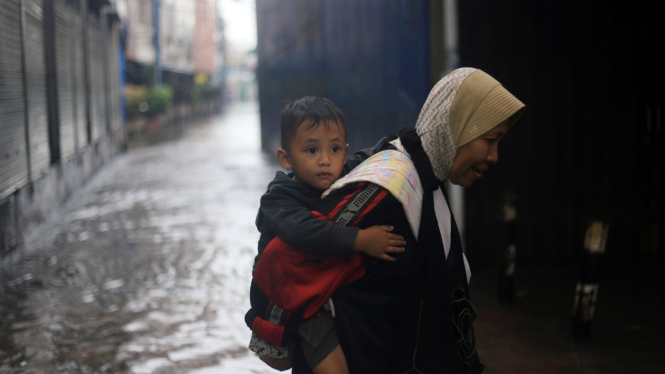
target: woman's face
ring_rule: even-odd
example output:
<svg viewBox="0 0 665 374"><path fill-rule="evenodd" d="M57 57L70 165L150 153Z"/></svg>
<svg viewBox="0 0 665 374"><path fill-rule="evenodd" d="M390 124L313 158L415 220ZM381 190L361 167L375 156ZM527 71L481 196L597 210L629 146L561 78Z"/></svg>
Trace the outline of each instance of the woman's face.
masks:
<svg viewBox="0 0 665 374"><path fill-rule="evenodd" d="M464 187L469 187L487 171L490 165L498 162L498 144L508 130L508 121L506 120L488 132L465 145L457 150L453 163L450 176L450 181L454 184Z"/></svg>

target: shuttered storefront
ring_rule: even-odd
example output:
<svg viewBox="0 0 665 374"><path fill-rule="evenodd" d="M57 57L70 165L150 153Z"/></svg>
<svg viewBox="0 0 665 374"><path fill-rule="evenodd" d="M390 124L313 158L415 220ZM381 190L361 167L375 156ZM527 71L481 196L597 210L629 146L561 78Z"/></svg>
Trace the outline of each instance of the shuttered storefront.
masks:
<svg viewBox="0 0 665 374"><path fill-rule="evenodd" d="M85 57L84 53L83 28L83 18L80 7L80 1L76 0L69 0L71 12L70 25L72 32L72 54L73 58L72 65L72 74L74 123L77 130L77 140L78 149L84 148L87 143L87 128L86 124L85 99L85 72L84 61Z"/></svg>
<svg viewBox="0 0 665 374"><path fill-rule="evenodd" d="M0 5L0 177L0 199L4 198L18 188L26 184L28 180L28 169L25 136L25 123L21 55L21 20L20 5L18 0L1 0Z"/></svg>
<svg viewBox="0 0 665 374"><path fill-rule="evenodd" d="M91 86L90 101L92 138L94 142L106 134L106 122L104 82L104 44L102 36L101 24L98 17L91 12L88 16L88 32L90 57L90 88Z"/></svg>
<svg viewBox="0 0 665 374"><path fill-rule="evenodd" d="M117 22L113 22L110 26L110 34L108 38L110 42L108 46L109 85L110 99L110 111L111 129L113 133L115 133L122 128L122 121L120 104L121 102L120 83L119 52L120 41L119 40L119 25Z"/></svg>
<svg viewBox="0 0 665 374"><path fill-rule="evenodd" d="M45 77L46 75L44 50L44 24L43 20L44 14L41 0L24 0L25 38L25 54L26 68L28 117L27 121L29 129L30 152L32 179L37 179L46 172L50 163L50 155L48 137L47 102Z"/></svg>
<svg viewBox="0 0 665 374"><path fill-rule="evenodd" d="M55 0L54 4L55 14L55 44L56 64L57 86L59 111L60 137L60 146L61 158L64 162L74 155L76 148L76 133L77 129L74 120L74 109L72 67L74 57L72 39L73 30L70 23L72 15L66 0Z"/></svg>

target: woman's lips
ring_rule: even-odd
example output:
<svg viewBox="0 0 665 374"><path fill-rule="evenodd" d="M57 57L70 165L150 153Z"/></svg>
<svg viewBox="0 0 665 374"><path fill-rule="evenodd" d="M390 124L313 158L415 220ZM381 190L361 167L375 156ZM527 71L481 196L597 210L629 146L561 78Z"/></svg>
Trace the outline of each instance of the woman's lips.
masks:
<svg viewBox="0 0 665 374"><path fill-rule="evenodd" d="M479 179L479 177L480 179L485 171L486 170L475 169L477 168L471 168L472 171L475 177Z"/></svg>

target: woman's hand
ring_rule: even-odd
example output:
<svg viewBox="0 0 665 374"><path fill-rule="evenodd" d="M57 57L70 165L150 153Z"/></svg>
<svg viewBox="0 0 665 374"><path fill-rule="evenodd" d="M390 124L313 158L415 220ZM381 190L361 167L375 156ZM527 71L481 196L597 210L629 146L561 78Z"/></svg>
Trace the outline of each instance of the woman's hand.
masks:
<svg viewBox="0 0 665 374"><path fill-rule="evenodd" d="M393 230L393 226L378 225L365 229L360 229L354 243L353 250L362 252L368 255L391 262L396 260L387 253L400 253L404 252L404 246L406 243L401 235L389 233Z"/></svg>

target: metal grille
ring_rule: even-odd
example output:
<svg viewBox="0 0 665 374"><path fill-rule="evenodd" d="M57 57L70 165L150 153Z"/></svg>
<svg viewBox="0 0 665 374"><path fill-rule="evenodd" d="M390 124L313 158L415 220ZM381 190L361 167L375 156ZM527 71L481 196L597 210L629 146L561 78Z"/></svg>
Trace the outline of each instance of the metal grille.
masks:
<svg viewBox="0 0 665 374"><path fill-rule="evenodd" d="M81 13L79 1L70 1L71 5L71 12L70 27L72 31L72 54L73 58L72 65L73 104L74 116L73 115L78 140L77 145L78 149L84 148L87 143L86 112L85 111L85 78L83 32L83 19Z"/></svg>
<svg viewBox="0 0 665 374"><path fill-rule="evenodd" d="M28 106L28 121L30 140L30 151L32 179L37 179L47 170L50 164L50 155L48 137L47 102L45 81L46 75L44 49L44 29L42 0L25 0L25 37L26 71Z"/></svg>
<svg viewBox="0 0 665 374"><path fill-rule="evenodd" d="M90 44L90 66L91 98L91 105L92 137L93 141L97 140L103 136L106 132L105 107L104 84L104 54L103 49L104 47L100 23L97 17L91 13L88 19L88 32Z"/></svg>
<svg viewBox="0 0 665 374"><path fill-rule="evenodd" d="M110 103L111 105L110 110L111 126L112 132L116 132L117 130L121 129L122 125L121 110L120 106L121 98L120 88L119 53L118 49L120 44L119 37L119 27L118 23L114 23L111 27L110 43L108 47L109 53L109 57L108 61L109 65L109 90L111 97Z"/></svg>
<svg viewBox="0 0 665 374"><path fill-rule="evenodd" d="M56 0L54 4L55 8L55 42L57 85L60 123L60 148L62 161L65 161L75 153L75 131L73 103L72 70L71 65L73 61L72 30L70 23L71 16L69 8L64 0Z"/></svg>
<svg viewBox="0 0 665 374"><path fill-rule="evenodd" d="M21 28L19 0L2 0L0 4L0 200L28 182L28 171L25 138L25 123L22 74L21 59Z"/></svg>

